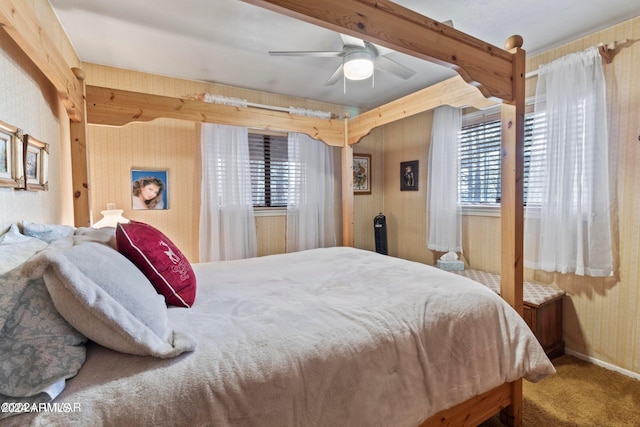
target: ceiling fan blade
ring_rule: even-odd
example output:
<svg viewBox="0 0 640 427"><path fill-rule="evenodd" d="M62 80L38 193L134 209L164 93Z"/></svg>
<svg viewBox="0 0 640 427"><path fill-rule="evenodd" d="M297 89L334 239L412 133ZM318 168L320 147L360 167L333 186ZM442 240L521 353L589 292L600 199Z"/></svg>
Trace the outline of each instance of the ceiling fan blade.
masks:
<svg viewBox="0 0 640 427"><path fill-rule="evenodd" d="M341 63L336 70L334 72L324 84L326 86L331 86L335 84L342 77L343 73L343 66Z"/></svg>
<svg viewBox="0 0 640 427"><path fill-rule="evenodd" d="M340 34L343 44L352 46L365 47L365 44L363 40L355 37L343 34Z"/></svg>
<svg viewBox="0 0 640 427"><path fill-rule="evenodd" d="M395 52L394 50L386 47L375 44L373 44L377 51L379 56L385 55L390 53Z"/></svg>
<svg viewBox="0 0 640 427"><path fill-rule="evenodd" d="M375 67L383 71L388 72L406 80L411 77L417 72L397 62L386 57L381 55L375 59Z"/></svg>
<svg viewBox="0 0 640 427"><path fill-rule="evenodd" d="M322 57L340 57L344 55L344 51L268 51L269 55L274 56L299 56Z"/></svg>

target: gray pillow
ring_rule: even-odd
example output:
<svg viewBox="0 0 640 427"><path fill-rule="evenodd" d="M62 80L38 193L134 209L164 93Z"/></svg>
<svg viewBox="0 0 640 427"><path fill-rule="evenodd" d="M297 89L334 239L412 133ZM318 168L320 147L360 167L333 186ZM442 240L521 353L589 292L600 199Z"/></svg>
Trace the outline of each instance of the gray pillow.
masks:
<svg viewBox="0 0 640 427"><path fill-rule="evenodd" d="M20 266L0 276L0 403L8 402L37 403L50 401L58 395L64 387L66 379L75 376L85 360L85 337L77 331L62 318L54 306L42 278L30 280L20 274ZM1 411L0 418L14 414Z"/></svg>
<svg viewBox="0 0 640 427"><path fill-rule="evenodd" d="M129 260L115 250L104 244L90 241L78 241L71 238L57 241L25 263L23 273L32 278L43 276L55 307L66 320L89 339L114 350L135 355L150 355L163 358L169 358L195 349L196 344L191 336L175 331L169 323L165 302L148 280Z"/></svg>
<svg viewBox="0 0 640 427"><path fill-rule="evenodd" d="M67 225L51 224L42 224L23 221L23 233L24 235L37 238L47 243L50 243L56 240L65 238L74 235L75 227Z"/></svg>

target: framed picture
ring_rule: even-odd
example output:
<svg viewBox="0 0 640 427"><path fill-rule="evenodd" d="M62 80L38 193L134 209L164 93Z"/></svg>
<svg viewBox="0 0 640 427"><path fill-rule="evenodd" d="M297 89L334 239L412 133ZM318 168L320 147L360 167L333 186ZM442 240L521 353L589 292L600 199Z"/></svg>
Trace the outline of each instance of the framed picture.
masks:
<svg viewBox="0 0 640 427"><path fill-rule="evenodd" d="M40 141L30 135L24 135L23 142L24 151L23 155L24 161L23 165L24 169L24 175L26 182L26 189L32 191L44 191L48 190L48 166L49 144Z"/></svg>
<svg viewBox="0 0 640 427"><path fill-rule="evenodd" d="M22 145L23 135L21 130L1 122L0 123L0 187L6 187L20 189L25 187L23 174Z"/></svg>
<svg viewBox="0 0 640 427"><path fill-rule="evenodd" d="M418 191L419 165L419 160L412 160L414 161L401 162L400 167L400 187L401 191Z"/></svg>
<svg viewBox="0 0 640 427"><path fill-rule="evenodd" d="M354 194L371 194L371 155L367 154L353 154L353 186Z"/></svg>
<svg viewBox="0 0 640 427"><path fill-rule="evenodd" d="M168 193L168 172L165 170L134 170L131 170L131 187L132 209L137 210L164 210L168 209Z"/></svg>

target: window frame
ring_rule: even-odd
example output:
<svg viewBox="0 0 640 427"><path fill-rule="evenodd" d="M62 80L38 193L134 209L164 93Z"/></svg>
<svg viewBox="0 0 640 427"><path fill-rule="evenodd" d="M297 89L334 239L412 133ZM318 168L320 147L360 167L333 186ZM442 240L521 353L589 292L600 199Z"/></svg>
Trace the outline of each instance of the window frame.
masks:
<svg viewBox="0 0 640 427"><path fill-rule="evenodd" d="M273 216L280 215L286 211L286 204L287 192L286 187L283 191L284 204L273 204L273 191L271 191L272 178L271 173L272 168L271 159L272 150L266 146L273 142L272 138L277 138L277 141L285 144L287 149L288 137L287 133L255 129L249 129L249 146L251 167L252 189L252 201L254 212L258 216ZM264 160L263 171L263 179L264 185L261 195L265 204L255 204L256 200L254 179L257 174L254 168L255 159L251 158L252 148L252 139L257 136L262 138ZM286 185L288 178L288 172L279 182ZM287 170L289 169L288 159L284 160ZM280 157L276 160L283 162L283 157Z"/></svg>
<svg viewBox="0 0 640 427"><path fill-rule="evenodd" d="M524 135L525 139L524 144L524 180L523 203L526 207L526 194L528 182L528 167L530 160L533 137L534 99L527 99L525 109L525 124ZM499 201L494 203L461 203L459 193L458 198L458 205L461 209L462 215L475 216L500 216L501 205ZM501 120L500 105L486 110L477 110L463 115L463 127L477 125L483 123ZM501 167L499 165L498 182L501 182ZM460 170L457 175L460 179Z"/></svg>

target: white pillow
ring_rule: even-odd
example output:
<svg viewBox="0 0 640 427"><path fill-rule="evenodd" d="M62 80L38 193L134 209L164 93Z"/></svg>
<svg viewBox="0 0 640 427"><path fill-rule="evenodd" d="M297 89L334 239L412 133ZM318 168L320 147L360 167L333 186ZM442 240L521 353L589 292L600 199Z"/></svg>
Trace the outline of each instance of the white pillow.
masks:
<svg viewBox="0 0 640 427"><path fill-rule="evenodd" d="M47 247L47 243L39 239L22 235L19 230L16 224L12 224L9 230L0 237L0 275L10 271L24 262L37 252Z"/></svg>
<svg viewBox="0 0 640 427"><path fill-rule="evenodd" d="M4 245L7 244L11 244L18 243L30 240L34 238L23 235L18 228L17 224L12 224L8 230L0 236L0 244Z"/></svg>
<svg viewBox="0 0 640 427"><path fill-rule="evenodd" d="M83 236L84 239L103 243L108 245L114 249L117 249L116 238L116 227L103 227L99 229L88 227L79 227L74 231L74 236ZM79 241L78 238L74 240Z"/></svg>
<svg viewBox="0 0 640 427"><path fill-rule="evenodd" d="M22 273L32 278L43 276L48 290L56 308L67 321L88 338L104 346L120 352L138 355L150 355L163 358L169 358L195 349L196 343L189 335L176 332L169 323L165 302L148 280L130 261L113 249L101 243L84 241L78 242L72 238L57 241L25 263Z"/></svg>

